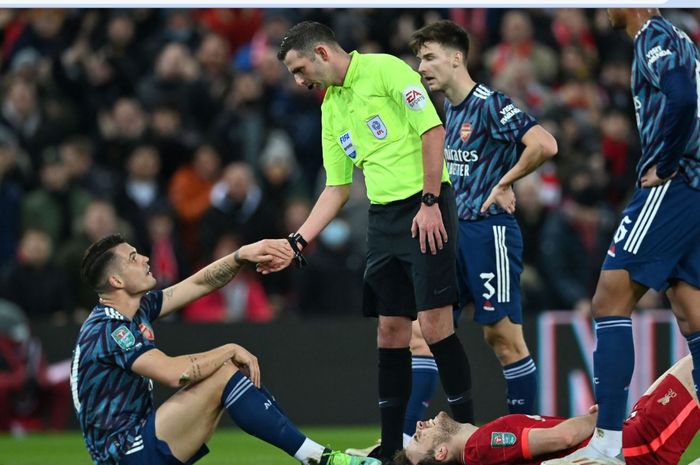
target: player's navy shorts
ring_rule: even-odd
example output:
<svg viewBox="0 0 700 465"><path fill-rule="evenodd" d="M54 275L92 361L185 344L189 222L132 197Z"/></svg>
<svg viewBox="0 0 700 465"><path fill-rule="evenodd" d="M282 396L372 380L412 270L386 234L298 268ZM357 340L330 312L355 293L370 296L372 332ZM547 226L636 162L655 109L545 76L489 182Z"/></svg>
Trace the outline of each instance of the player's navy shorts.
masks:
<svg viewBox="0 0 700 465"><path fill-rule="evenodd" d="M515 323L522 324L521 296L520 291L520 275L523 269L522 261L523 243L520 229L515 218L508 214L501 214L474 221L459 221L458 273L460 298L460 308L470 302L474 303L474 320L481 324L492 324L506 317Z"/></svg>
<svg viewBox="0 0 700 465"><path fill-rule="evenodd" d="M661 291L668 287L671 282L679 280L700 288L700 191L693 189L680 176L676 176L669 181L653 188L638 188L629 204L623 212L622 219L611 244L602 267L604 270L623 269L628 271L632 280L648 287Z"/></svg>
<svg viewBox="0 0 700 465"><path fill-rule="evenodd" d="M170 448L167 443L157 438L155 431L155 410L149 416L142 429L140 434L120 461L118 465L182 465L184 464L172 455ZM208 446L202 444L202 447L196 452L194 456L184 463L186 465L193 464L209 452Z"/></svg>
<svg viewBox="0 0 700 465"><path fill-rule="evenodd" d="M700 427L700 409L697 402L679 380L672 375L667 375L651 394L643 397L636 403L629 418L625 422L623 428L623 451L627 465L654 465L677 464Z"/></svg>
<svg viewBox="0 0 700 465"><path fill-rule="evenodd" d="M421 206L421 192L408 198L384 205L371 205L369 209L367 240L367 262L364 276L363 307L364 315L370 317L383 316L405 316L415 319L418 311L456 305L458 298L456 271L457 225L456 205L453 188L447 183L443 183L438 202L448 240L435 256L428 250L425 254L420 251L419 238L411 238L411 227L413 219Z"/></svg>

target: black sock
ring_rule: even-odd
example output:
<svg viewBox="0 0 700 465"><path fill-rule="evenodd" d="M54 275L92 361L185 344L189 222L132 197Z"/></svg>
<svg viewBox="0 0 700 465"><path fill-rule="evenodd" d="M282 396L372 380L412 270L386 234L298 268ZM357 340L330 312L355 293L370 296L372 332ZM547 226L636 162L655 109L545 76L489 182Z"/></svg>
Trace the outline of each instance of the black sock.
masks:
<svg viewBox="0 0 700 465"><path fill-rule="evenodd" d="M451 408L453 417L456 421L464 423L474 423L473 400L471 390L471 375L469 362L464 349L457 335L453 334L436 343L429 345L439 371L440 378Z"/></svg>
<svg viewBox="0 0 700 465"><path fill-rule="evenodd" d="M379 403L381 422L381 458L385 460L393 458L394 453L403 448L403 429L406 406L411 392L411 353L408 347L395 349L378 348L379 361L378 380Z"/></svg>

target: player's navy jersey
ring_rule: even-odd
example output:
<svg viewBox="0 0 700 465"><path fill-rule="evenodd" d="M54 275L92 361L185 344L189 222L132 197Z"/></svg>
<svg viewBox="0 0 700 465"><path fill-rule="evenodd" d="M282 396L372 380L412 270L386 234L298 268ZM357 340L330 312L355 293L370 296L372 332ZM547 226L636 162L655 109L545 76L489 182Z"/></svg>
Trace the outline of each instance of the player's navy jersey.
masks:
<svg viewBox="0 0 700 465"><path fill-rule="evenodd" d="M552 428L565 420L564 418L533 415L511 414L500 418L484 425L476 430L465 443L462 462L468 465L539 465L542 461L558 457L562 457L587 444L588 439L573 448L533 458L529 449L528 437L530 429L539 428Z"/></svg>
<svg viewBox="0 0 700 465"><path fill-rule="evenodd" d="M462 102L454 107L445 99L446 121L446 131L444 153L451 181L455 189L458 215L460 220L474 220L484 216L504 213L503 209L493 204L484 215L478 212L493 188L506 172L510 170L517 161L524 147L521 142L522 137L528 129L538 123L535 119L517 107L510 98L481 84L477 84Z"/></svg>
<svg viewBox="0 0 700 465"><path fill-rule="evenodd" d="M162 291L154 291L146 294L142 299L138 310L131 321L111 307L96 305L82 326L74 350L70 380L74 405L89 453L96 464L116 464L123 455L139 449L139 431L149 413L153 410L152 381L131 371L132 364L143 353L154 348L154 335L151 323L160 313L162 302Z"/></svg>
<svg viewBox="0 0 700 465"><path fill-rule="evenodd" d="M642 154L637 167L638 181L647 169L658 161L664 150L663 137L663 116L665 112L666 97L660 90L661 79L668 71L678 68L685 68L697 87L695 119L689 139L679 163L679 173L694 189L700 189L700 117L697 100L700 96L700 55L696 46L686 34L661 17L655 16L644 25L635 37L631 84L638 129L640 134Z"/></svg>

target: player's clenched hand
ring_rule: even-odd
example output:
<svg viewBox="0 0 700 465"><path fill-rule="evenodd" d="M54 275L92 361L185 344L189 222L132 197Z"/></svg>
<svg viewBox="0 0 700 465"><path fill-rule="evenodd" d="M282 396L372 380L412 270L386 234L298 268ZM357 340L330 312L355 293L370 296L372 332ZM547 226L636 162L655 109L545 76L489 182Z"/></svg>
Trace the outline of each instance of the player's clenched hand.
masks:
<svg viewBox="0 0 700 465"><path fill-rule="evenodd" d="M658 177L656 170L656 164L649 167L640 180L640 186L644 188L649 188L657 186L662 184L676 175L677 171L667 178L663 179Z"/></svg>
<svg viewBox="0 0 700 465"><path fill-rule="evenodd" d="M240 345L232 344L233 353L231 360L239 369L242 373L248 377L255 386L259 388L261 384L260 377L260 370L257 357L256 357Z"/></svg>
<svg viewBox="0 0 700 465"><path fill-rule="evenodd" d="M493 188L488 197L481 207L480 212L482 213L486 212L491 205L495 203L496 204L507 212L511 214L515 211L516 200L514 192L511 186L503 186L499 184Z"/></svg>
<svg viewBox="0 0 700 465"><path fill-rule="evenodd" d="M256 263L256 268L266 274L270 272L278 271L287 267L295 255L286 239L265 239L255 243L243 246L239 251L240 258L244 260Z"/></svg>
<svg viewBox="0 0 700 465"><path fill-rule="evenodd" d="M430 250L431 254L435 255L437 251L442 249L448 238L442 219L440 210L437 204L430 206L422 204L412 223L411 232L413 239L418 234L421 252L426 254L426 243Z"/></svg>

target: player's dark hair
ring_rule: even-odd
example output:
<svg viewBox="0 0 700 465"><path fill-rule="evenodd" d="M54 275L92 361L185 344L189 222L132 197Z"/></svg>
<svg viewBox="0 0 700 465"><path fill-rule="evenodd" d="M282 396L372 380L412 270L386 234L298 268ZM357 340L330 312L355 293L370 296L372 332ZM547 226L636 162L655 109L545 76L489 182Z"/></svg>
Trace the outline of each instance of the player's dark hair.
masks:
<svg viewBox="0 0 700 465"><path fill-rule="evenodd" d="M422 46L429 42L433 42L445 47L449 47L462 52L464 56L465 67L469 50L469 38L467 32L453 21L447 20L441 20L427 25L416 31L412 35L409 42L409 46L413 53L417 54Z"/></svg>
<svg viewBox="0 0 700 465"><path fill-rule="evenodd" d="M112 234L101 239L90 246L86 251L82 259L80 272L82 280L98 293L107 290L106 281L106 272L115 255L112 249L116 246L127 241L119 234Z"/></svg>
<svg viewBox="0 0 700 465"><path fill-rule="evenodd" d="M277 54L278 60L283 61L289 51L295 50L303 54L309 54L318 43L322 43L336 47L340 47L333 31L328 27L320 23L312 21L303 21L291 27L281 42L280 49Z"/></svg>

